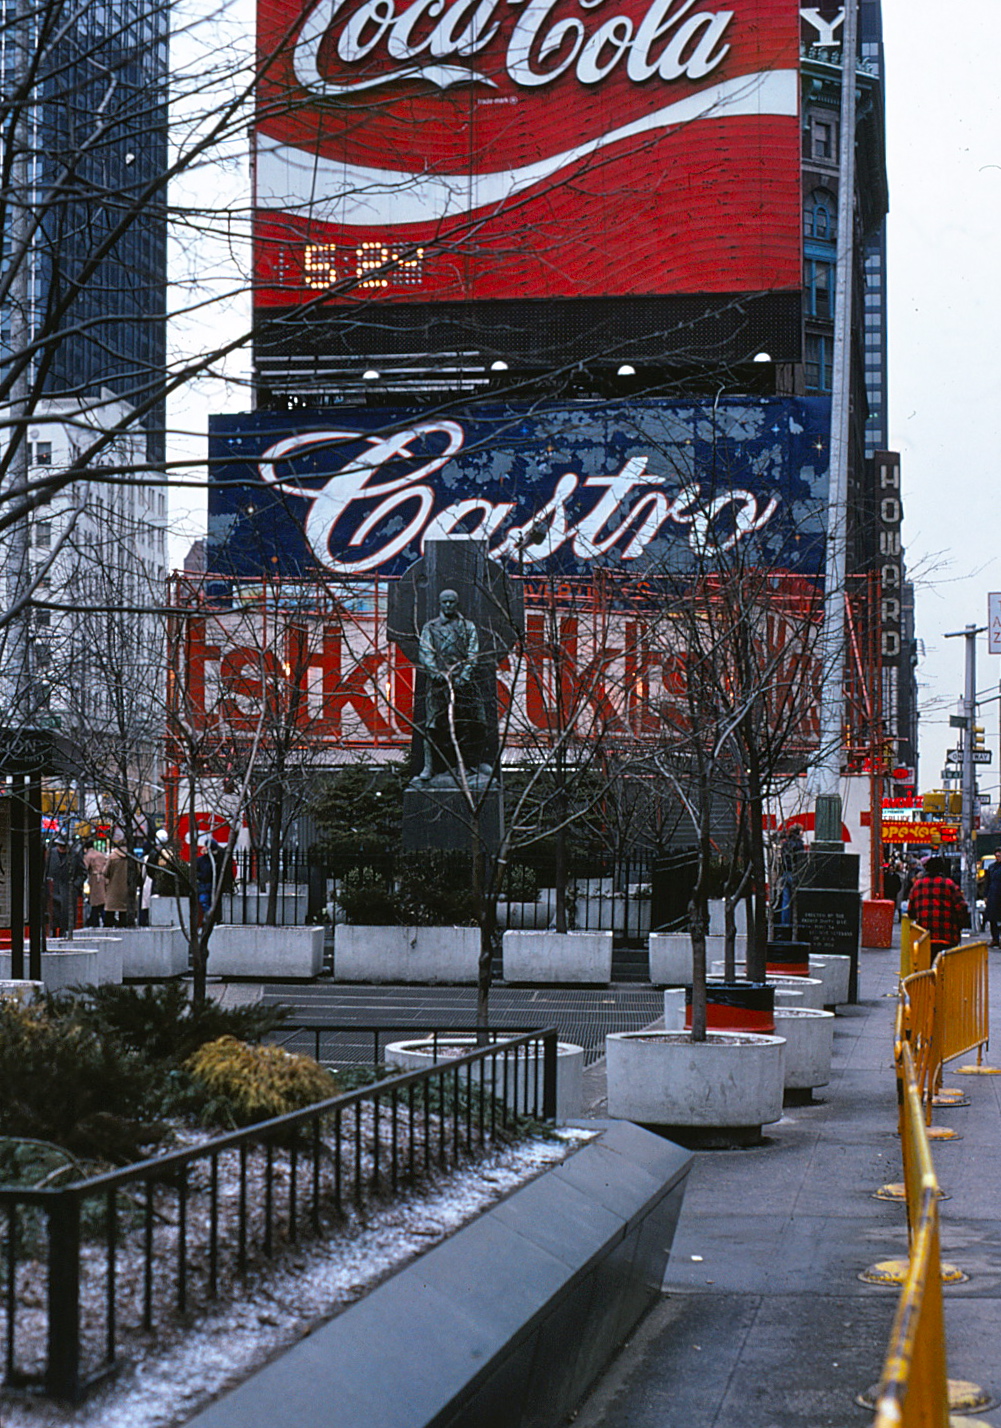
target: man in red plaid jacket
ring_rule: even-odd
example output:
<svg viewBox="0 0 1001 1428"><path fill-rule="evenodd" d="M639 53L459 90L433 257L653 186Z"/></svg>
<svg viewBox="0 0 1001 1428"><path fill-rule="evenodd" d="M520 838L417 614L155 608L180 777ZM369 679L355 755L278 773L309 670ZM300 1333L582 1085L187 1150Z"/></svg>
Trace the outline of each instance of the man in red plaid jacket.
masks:
<svg viewBox="0 0 1001 1428"><path fill-rule="evenodd" d="M956 946L959 942L962 929L970 926L970 913L966 902L956 884L945 875L946 865L941 857L930 857L924 864L924 873L913 883L908 900L908 915L911 921L929 932L932 958L945 948Z"/></svg>

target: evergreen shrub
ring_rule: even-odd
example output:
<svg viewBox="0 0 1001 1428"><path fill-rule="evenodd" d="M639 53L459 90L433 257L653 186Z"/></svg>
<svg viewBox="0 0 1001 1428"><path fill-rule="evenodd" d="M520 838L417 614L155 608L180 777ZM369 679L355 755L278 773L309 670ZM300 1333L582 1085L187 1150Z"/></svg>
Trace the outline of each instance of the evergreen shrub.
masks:
<svg viewBox="0 0 1001 1428"><path fill-rule="evenodd" d="M203 1117L235 1128L282 1115L332 1097L338 1093L338 1082L310 1056L291 1053L272 1045L250 1045L230 1036L224 1036L200 1047L185 1063L185 1068L203 1097Z"/></svg>

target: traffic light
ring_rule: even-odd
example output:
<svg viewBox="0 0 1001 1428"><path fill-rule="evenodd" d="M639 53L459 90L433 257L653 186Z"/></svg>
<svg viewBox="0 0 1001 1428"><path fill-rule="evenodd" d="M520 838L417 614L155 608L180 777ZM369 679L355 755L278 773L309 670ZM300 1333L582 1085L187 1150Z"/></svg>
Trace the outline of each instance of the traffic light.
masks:
<svg viewBox="0 0 1001 1428"><path fill-rule="evenodd" d="M972 745L974 749L981 749L985 747L984 726L980 726L974 725L972 729Z"/></svg>

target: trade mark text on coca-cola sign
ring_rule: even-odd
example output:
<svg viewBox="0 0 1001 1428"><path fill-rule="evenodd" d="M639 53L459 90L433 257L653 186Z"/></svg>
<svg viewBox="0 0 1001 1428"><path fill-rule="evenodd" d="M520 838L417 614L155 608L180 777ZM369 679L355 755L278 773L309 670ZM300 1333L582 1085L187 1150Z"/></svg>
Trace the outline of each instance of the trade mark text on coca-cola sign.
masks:
<svg viewBox="0 0 1001 1428"><path fill-rule="evenodd" d="M256 133L256 271L258 304L273 307L324 297L406 300L734 292L801 286L798 115L798 8L788 0L678 0L324 0L302 12L299 0L259 0L258 34L262 66Z"/></svg>

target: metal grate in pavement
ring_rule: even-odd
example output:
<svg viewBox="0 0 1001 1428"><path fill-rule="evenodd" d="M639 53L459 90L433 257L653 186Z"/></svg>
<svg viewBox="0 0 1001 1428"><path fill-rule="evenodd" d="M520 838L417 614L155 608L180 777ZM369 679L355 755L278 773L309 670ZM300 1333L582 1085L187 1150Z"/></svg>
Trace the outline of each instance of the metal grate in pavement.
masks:
<svg viewBox="0 0 1001 1428"><path fill-rule="evenodd" d="M663 994L651 988L613 986L600 989L543 988L537 989L496 987L490 992L490 1023L498 1027L557 1025L561 1039L583 1046L587 1065L604 1055L604 1037L609 1032L639 1030L663 1014ZM297 1018L335 1023L380 1024L399 1028L402 1037L411 1029L447 1028L451 1019L462 1025L475 1022L476 994L473 987L371 987L318 984L303 987L270 983L263 991L264 1002L291 1005ZM338 1059L344 1063L371 1060L372 1034L344 1032L329 1048L324 1043L324 1059ZM313 1037L306 1032L285 1043L291 1049L312 1050Z"/></svg>

